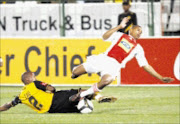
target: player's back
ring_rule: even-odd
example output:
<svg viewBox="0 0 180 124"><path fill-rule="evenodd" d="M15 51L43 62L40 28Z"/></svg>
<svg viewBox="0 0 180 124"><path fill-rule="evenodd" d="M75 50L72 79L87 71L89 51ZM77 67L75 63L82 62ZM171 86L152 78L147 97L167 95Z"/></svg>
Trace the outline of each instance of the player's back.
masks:
<svg viewBox="0 0 180 124"><path fill-rule="evenodd" d="M52 103L53 95L54 95L53 93L49 93L37 88L35 84L35 83L39 83L37 82L33 82L29 84L24 86L20 95L19 94L19 98L23 104L25 104L30 107L35 111L39 113L43 113L48 111L49 110Z"/></svg>

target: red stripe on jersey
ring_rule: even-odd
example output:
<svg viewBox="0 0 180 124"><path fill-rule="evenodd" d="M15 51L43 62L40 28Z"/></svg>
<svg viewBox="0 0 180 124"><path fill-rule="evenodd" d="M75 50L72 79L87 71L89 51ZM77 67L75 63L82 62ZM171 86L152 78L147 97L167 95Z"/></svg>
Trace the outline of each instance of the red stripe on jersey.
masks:
<svg viewBox="0 0 180 124"><path fill-rule="evenodd" d="M110 50L107 55L110 57L111 57L115 59L120 63L128 56L135 47L137 44L135 39L130 36L126 34L123 34L117 42Z"/></svg>
<svg viewBox="0 0 180 124"><path fill-rule="evenodd" d="M44 86L47 86L48 84L43 82L39 83Z"/></svg>

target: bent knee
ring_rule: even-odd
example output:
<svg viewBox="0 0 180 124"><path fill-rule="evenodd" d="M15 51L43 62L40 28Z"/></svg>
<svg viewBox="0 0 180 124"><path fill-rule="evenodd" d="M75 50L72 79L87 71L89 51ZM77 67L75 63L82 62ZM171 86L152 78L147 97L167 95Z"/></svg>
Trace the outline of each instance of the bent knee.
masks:
<svg viewBox="0 0 180 124"><path fill-rule="evenodd" d="M72 70L72 74L74 74L75 76L75 74L77 71L76 72L77 68L76 70L77 67L74 67Z"/></svg>
<svg viewBox="0 0 180 124"><path fill-rule="evenodd" d="M108 85L114 81L112 80L114 80L112 76L107 76L106 78L102 80L103 82L103 84Z"/></svg>
<svg viewBox="0 0 180 124"><path fill-rule="evenodd" d="M72 76L70 77L75 78L76 78L81 75L86 73L85 69L84 69L83 65L79 65L79 66L73 68L72 72Z"/></svg>

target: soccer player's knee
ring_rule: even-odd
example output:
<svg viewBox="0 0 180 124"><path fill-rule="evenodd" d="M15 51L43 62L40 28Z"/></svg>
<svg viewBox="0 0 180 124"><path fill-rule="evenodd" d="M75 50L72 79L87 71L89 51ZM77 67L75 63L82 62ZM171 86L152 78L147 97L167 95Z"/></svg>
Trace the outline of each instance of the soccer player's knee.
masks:
<svg viewBox="0 0 180 124"><path fill-rule="evenodd" d="M77 68L76 70L77 67L74 67L72 71L72 74L75 75L76 75L77 71Z"/></svg>
<svg viewBox="0 0 180 124"><path fill-rule="evenodd" d="M77 70L75 66L72 71L72 75L71 78L74 79L78 77Z"/></svg>
<svg viewBox="0 0 180 124"><path fill-rule="evenodd" d="M114 79L110 76L106 78L103 82L105 85L109 85L113 80Z"/></svg>

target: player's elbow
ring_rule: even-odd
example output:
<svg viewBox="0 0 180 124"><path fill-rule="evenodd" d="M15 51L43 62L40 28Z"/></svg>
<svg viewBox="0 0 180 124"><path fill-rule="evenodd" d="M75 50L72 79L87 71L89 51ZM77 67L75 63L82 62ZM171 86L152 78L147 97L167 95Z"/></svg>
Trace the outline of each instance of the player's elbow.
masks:
<svg viewBox="0 0 180 124"><path fill-rule="evenodd" d="M10 108L0 107L0 111L5 111L9 109Z"/></svg>
<svg viewBox="0 0 180 124"><path fill-rule="evenodd" d="M53 93L56 91L55 87L51 86L52 85L48 85L46 88L46 90L47 90Z"/></svg>
<svg viewBox="0 0 180 124"><path fill-rule="evenodd" d="M52 89L50 91L53 93L55 93L56 90L53 86Z"/></svg>
<svg viewBox="0 0 180 124"><path fill-rule="evenodd" d="M108 38L106 34L105 34L102 36L103 40L107 40Z"/></svg>
<svg viewBox="0 0 180 124"><path fill-rule="evenodd" d="M0 111L5 111L11 108L11 102L7 103L2 106L0 106Z"/></svg>
<svg viewBox="0 0 180 124"><path fill-rule="evenodd" d="M151 65L147 64L149 65L142 66L144 70L148 71L151 67Z"/></svg>

